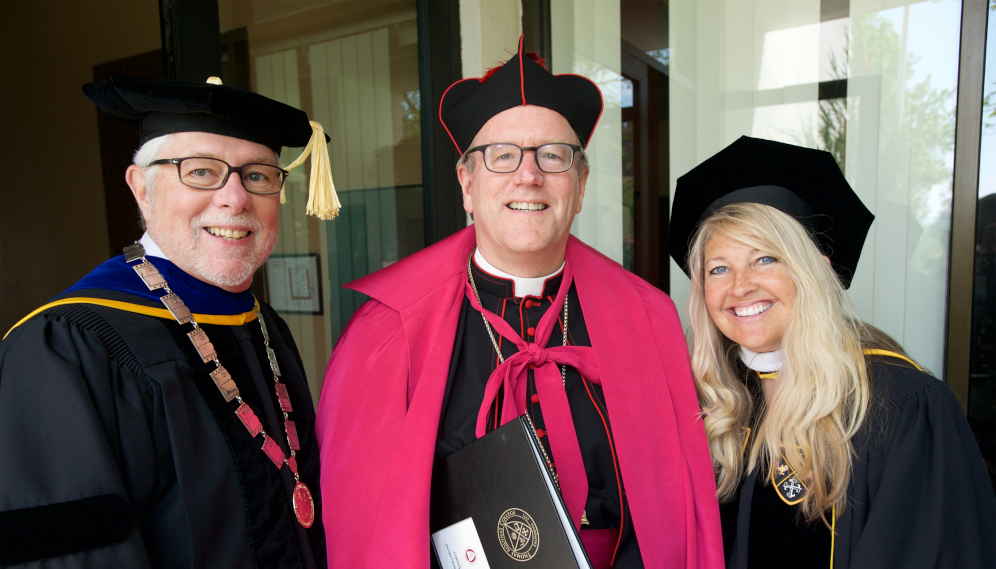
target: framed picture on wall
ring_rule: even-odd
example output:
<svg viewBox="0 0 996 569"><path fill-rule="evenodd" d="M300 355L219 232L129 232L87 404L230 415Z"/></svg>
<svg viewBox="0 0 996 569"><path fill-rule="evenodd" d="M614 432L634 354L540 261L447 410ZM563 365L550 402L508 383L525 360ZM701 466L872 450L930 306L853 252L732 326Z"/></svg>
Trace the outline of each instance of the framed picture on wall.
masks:
<svg viewBox="0 0 996 569"><path fill-rule="evenodd" d="M298 254L294 255L272 255L266 263L266 270L269 302L276 312L323 315L323 306L320 273L320 262L318 254Z"/></svg>

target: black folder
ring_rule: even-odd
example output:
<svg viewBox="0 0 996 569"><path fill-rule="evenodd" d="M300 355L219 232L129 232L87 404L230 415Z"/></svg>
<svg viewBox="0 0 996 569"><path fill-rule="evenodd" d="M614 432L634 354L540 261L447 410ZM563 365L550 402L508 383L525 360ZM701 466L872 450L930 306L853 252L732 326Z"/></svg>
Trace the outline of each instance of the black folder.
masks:
<svg viewBox="0 0 996 569"><path fill-rule="evenodd" d="M433 546L439 566L444 569L489 567L493 569L526 569L530 567L557 569L590 569L591 565L567 511L552 475L545 462L529 418L523 415L438 461L434 469L430 521ZM475 542L468 532L475 533L479 541Z"/></svg>

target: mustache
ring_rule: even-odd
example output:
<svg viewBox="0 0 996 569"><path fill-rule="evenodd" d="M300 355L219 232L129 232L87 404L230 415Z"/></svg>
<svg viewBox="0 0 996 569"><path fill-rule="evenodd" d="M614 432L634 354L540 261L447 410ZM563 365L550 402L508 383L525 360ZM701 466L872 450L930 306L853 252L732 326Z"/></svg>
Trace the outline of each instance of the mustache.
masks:
<svg viewBox="0 0 996 569"><path fill-rule="evenodd" d="M225 225L236 225L244 227L254 233L259 233L262 229L262 224L259 219L247 212L243 212L235 216L228 216L213 214L201 214L191 219L190 225L192 230L196 230L202 227L211 227Z"/></svg>

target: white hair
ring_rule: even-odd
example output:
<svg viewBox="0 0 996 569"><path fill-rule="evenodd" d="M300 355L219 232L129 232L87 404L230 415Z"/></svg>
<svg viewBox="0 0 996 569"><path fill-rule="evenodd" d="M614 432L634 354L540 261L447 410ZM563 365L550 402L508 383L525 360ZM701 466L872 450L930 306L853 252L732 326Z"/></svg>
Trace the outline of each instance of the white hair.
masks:
<svg viewBox="0 0 996 569"><path fill-rule="evenodd" d="M163 151L170 143L172 139L172 134L167 134L152 139L144 143L133 155L133 164L143 169L145 176L145 183L146 191L151 202L151 200L159 169L151 166L152 162L160 158L160 155ZM145 220L141 211L139 211L138 219L139 225L143 230L147 229Z"/></svg>
<svg viewBox="0 0 996 569"><path fill-rule="evenodd" d="M172 139L172 134L167 134L152 139L144 143L133 155L133 164L142 168L145 172L145 182L147 190L150 194L153 192L158 170L157 168L151 168L151 163L160 158L160 155L164 148L168 146Z"/></svg>

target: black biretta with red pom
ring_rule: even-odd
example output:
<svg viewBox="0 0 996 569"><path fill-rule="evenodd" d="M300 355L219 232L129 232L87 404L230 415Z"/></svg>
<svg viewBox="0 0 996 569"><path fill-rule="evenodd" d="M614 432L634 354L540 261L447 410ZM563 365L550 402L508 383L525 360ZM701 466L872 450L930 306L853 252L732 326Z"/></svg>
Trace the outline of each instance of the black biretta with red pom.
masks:
<svg viewBox="0 0 996 569"><path fill-rule="evenodd" d="M468 150L474 138L487 121L499 113L520 105L535 105L551 109L565 117L581 140L581 144L586 147L591 138L603 108L601 92L594 82L583 76L571 74L552 75L541 61L537 61L529 54L523 53L523 37L520 36L518 53L503 65L491 70L482 78L470 78L459 81L450 86L444 94L440 103L440 120L461 154Z"/></svg>
<svg viewBox="0 0 996 569"><path fill-rule="evenodd" d="M306 112L253 92L218 84L128 77L113 77L107 80L89 83L83 86L83 92L100 110L113 117L139 125L140 145L159 136L179 132L204 132L234 137L262 144L279 152L282 147L300 147L308 144L313 134Z"/></svg>
<svg viewBox="0 0 996 569"><path fill-rule="evenodd" d="M845 289L849 287L866 237L874 217L849 185L832 155L828 152L772 141L743 136L678 179L673 203L666 250L688 275L687 257L691 239L702 221L728 204L748 202L768 205L790 215L806 227L822 253L829 258Z"/></svg>

